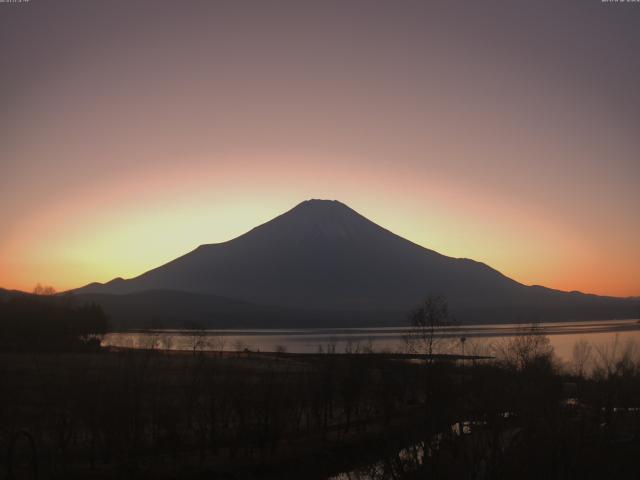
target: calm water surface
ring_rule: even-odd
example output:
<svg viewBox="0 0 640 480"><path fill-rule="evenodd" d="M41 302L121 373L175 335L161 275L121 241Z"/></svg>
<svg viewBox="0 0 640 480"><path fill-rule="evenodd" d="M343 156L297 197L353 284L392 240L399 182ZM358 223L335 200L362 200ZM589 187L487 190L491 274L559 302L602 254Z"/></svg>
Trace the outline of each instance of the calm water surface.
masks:
<svg viewBox="0 0 640 480"><path fill-rule="evenodd" d="M197 335L188 330L158 330L108 334L103 341L103 345L139 348L165 348L179 350L191 350L196 344L199 349L220 350L242 350L247 348L253 351L275 351L282 348L291 353L316 353L320 348L325 349L335 347L335 352L341 352L350 347L370 347L375 351L402 352L405 347L405 337L410 329L405 327L377 328L281 329L207 330ZM557 356L566 361L571 359L573 347L577 341L585 340L596 346L612 345L614 341L623 342L634 340L640 345L640 321L636 319L624 320L546 323L541 325L542 332L548 336ZM520 324L496 324L492 325L468 325L438 329L438 349L452 353L461 353L460 337L466 337L465 354L487 354L491 345L521 332L528 326Z"/></svg>

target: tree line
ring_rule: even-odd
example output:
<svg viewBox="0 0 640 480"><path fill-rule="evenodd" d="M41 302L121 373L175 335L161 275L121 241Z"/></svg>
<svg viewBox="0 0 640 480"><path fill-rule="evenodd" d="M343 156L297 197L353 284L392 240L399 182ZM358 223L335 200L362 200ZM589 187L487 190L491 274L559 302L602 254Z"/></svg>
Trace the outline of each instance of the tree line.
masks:
<svg viewBox="0 0 640 480"><path fill-rule="evenodd" d="M14 295L6 299L0 298L0 351L66 351L91 348L99 348L101 336L107 332L108 326L107 318L100 306L94 303L80 303L71 296L63 295L59 297L51 287L37 286L33 294Z"/></svg>

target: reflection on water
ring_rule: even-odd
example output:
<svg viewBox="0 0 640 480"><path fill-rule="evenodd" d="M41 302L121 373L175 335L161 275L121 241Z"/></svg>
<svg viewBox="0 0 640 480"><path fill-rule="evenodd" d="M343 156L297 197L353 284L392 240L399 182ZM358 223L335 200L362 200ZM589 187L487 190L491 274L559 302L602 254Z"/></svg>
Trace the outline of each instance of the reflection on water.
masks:
<svg viewBox="0 0 640 480"><path fill-rule="evenodd" d="M206 349L211 350L233 350L272 351L285 350L292 353L316 353L320 348L335 347L335 352L341 352L355 344L365 345L379 352L394 352L403 351L409 327L390 327L384 328L276 329L210 330L194 332L183 330L157 330L107 334L102 345L138 348L159 348L179 350ZM618 334L620 338L640 340L640 320L624 320L544 323L541 331L548 335L558 357L563 360L570 360L574 344L581 339L596 345L612 343ZM464 336L467 340L465 346L466 354L485 354L488 347L499 339L516 335L522 331L523 324L496 324L447 327L438 329L438 336L451 339L446 345L450 352L455 352L456 339Z"/></svg>
<svg viewBox="0 0 640 480"><path fill-rule="evenodd" d="M380 480L404 478L410 473L416 473L424 463L428 448L424 441L403 449L383 459L347 472L340 473L329 478L328 480Z"/></svg>
<svg viewBox="0 0 640 480"><path fill-rule="evenodd" d="M420 469L425 466L426 462L435 452L447 447L451 448L451 440L459 440L471 435L480 435L487 422L483 421L477 421L467 420L451 425L451 431L436 434L428 441L421 441L396 451L388 452L378 460L332 476L326 480L383 480L405 478L422 478L419 474ZM501 450L505 450L516 441L522 429L517 427L501 432L497 438ZM476 475L469 478L486 478L486 464L484 460L479 460Z"/></svg>

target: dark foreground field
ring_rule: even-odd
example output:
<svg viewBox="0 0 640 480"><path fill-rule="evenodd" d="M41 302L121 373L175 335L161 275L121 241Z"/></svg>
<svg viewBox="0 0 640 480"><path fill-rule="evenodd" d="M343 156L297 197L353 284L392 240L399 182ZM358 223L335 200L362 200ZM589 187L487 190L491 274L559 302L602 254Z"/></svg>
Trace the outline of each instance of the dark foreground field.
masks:
<svg viewBox="0 0 640 480"><path fill-rule="evenodd" d="M513 349L511 357L496 361L441 361L411 362L369 353L347 355L329 354L306 356L286 355L175 353L156 351L107 351L80 353L0 353L0 478L81 478L324 479L342 473L341 478L402 479L425 478L636 478L637 459L640 454L640 368L630 359L617 360L588 379L558 373L549 356L532 351L523 356Z"/></svg>

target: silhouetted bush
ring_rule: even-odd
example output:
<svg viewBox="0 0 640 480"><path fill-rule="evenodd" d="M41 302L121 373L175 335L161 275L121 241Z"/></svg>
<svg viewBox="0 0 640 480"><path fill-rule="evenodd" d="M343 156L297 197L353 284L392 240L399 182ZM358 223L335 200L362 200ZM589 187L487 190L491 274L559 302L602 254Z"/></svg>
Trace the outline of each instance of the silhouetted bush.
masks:
<svg viewBox="0 0 640 480"><path fill-rule="evenodd" d="M76 305L72 298L51 296L25 295L0 301L0 349L6 351L27 351L74 350L100 347L100 337L107 332L107 319L100 306L92 303L88 304Z"/></svg>

